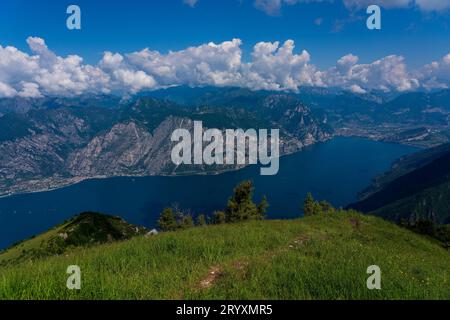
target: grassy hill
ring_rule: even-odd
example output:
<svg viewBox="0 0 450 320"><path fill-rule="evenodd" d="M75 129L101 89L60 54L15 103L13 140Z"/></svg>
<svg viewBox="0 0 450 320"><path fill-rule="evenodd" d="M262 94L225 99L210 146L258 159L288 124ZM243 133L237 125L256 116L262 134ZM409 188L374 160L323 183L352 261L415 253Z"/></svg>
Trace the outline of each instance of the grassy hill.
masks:
<svg viewBox="0 0 450 320"><path fill-rule="evenodd" d="M60 255L67 251L77 247L88 247L108 242L112 242L129 239L134 236L144 234L147 230L142 227L137 227L128 223L121 218L97 213L85 212L39 235L27 240L21 242L5 250L0 253L0 266L15 264L24 261L34 260L49 256Z"/></svg>
<svg viewBox="0 0 450 320"><path fill-rule="evenodd" d="M61 255L20 262L10 266L0 267L0 299L425 299L450 299L450 254L436 241L419 235L378 218L350 212L340 212L335 214L322 214L295 220L253 221L193 228L181 231L163 233L149 238L140 236L124 241L86 247L75 247L68 249ZM82 279L81 290L73 291L66 289L66 270L69 265L80 265ZM378 265L382 272L381 290L368 290L366 286L367 275L366 270L369 265ZM7 252L0 255L1 259L12 252ZM29 246L28 240L21 246Z"/></svg>

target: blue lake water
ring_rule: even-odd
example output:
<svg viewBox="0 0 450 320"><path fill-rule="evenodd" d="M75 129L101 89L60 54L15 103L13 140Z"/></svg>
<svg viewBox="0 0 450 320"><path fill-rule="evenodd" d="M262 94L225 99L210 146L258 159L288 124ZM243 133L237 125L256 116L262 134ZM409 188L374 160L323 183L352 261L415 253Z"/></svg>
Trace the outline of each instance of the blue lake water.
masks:
<svg viewBox="0 0 450 320"><path fill-rule="evenodd" d="M44 231L74 215L84 211L97 211L120 216L131 223L152 227L162 209L176 203L181 209L189 209L193 214L204 213L208 214L225 206L234 186L243 180L249 179L253 181L256 189L255 200L259 201L265 194L270 204L268 211L268 218L289 218L301 215L300 207L307 192L312 192L315 198L327 200L336 206L344 206L356 200L357 193L369 184L374 176L388 169L393 161L403 155L414 152L417 148L395 144L376 142L359 138L336 138L330 141L309 147L301 152L281 158L279 174L272 176L260 176L259 166L251 166L241 170L217 175L205 175L174 177L111 178L85 181L75 185L52 191L18 195L0 199L0 248Z"/></svg>

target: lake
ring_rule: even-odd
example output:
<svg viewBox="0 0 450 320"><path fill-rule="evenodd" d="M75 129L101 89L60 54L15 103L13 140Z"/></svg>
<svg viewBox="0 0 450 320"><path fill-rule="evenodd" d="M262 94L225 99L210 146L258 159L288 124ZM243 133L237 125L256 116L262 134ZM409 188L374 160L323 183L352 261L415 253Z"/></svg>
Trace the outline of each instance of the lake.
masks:
<svg viewBox="0 0 450 320"><path fill-rule="evenodd" d="M238 171L224 173L219 175L206 175L171 177L150 177L134 178L124 177L88 180L78 184L52 191L12 196L0 199L0 248L4 248L13 243L44 231L83 211L96 211L120 216L131 223L153 227L159 214L164 207L176 204L182 209L189 209L193 214L204 213L208 214L219 209L223 209L234 187L242 180L251 179L256 187L255 200L259 201L265 194L270 205L268 212L268 218L289 218L301 216L301 206L307 192L311 192L316 199L326 200L337 206L344 206L356 200L357 193L368 186L374 176L388 169L393 161L403 155L414 152L417 148L402 145L378 142L360 138L348 138L338 137L333 140L315 145L295 154L280 159L280 170L276 176L260 176L259 166L250 166Z"/></svg>

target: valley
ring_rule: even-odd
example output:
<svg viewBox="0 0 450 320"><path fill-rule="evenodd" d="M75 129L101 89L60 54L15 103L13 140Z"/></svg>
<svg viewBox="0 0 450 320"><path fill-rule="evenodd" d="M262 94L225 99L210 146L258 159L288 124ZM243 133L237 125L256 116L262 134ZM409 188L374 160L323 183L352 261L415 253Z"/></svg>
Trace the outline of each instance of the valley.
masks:
<svg viewBox="0 0 450 320"><path fill-rule="evenodd" d="M209 1L201 0L119 1L81 0L74 4L47 0L1 0L0 18L0 187L0 299L11 305L13 315L44 299L53 304L66 304L71 314L92 314L73 300L100 304L99 313L104 317L106 311L131 316L124 304L143 307L148 317L205 319L250 317L275 319L329 312L360 316L366 312L386 314L386 310L368 300L411 301L399 305L403 316L424 308L415 300L450 300L450 57L449 37L450 0L271 0ZM17 308L13 300L23 301L25 308Z"/></svg>
<svg viewBox="0 0 450 320"><path fill-rule="evenodd" d="M425 106L423 122L418 127L405 112L397 111L398 103L388 109L389 102L351 95L343 100L342 93L315 93L310 102L306 95L250 91L242 89L189 89L190 95L185 95L185 87L144 94L128 101L104 97L14 102L21 107L12 111L0 100L0 193L0 249L0 267L5 275L0 284L0 296L22 298L24 293L43 299L62 298L96 299L101 297L89 294L98 286L90 277L86 279L92 289L79 297L58 289L61 284L45 277L30 279L23 273L32 270L62 271L67 262L77 259L92 274L96 274L98 260L120 261L125 250L129 265L117 283L103 271L110 294L101 298L155 298L230 299L254 297L275 299L344 298L385 299L399 296L446 299L445 267L448 263L448 225L434 226L448 222L448 166L449 160L448 117L440 108ZM260 165L246 163L215 165L175 165L170 161L173 142L168 144L175 129L182 129L195 134L195 122L200 120L205 129L218 128L225 134L226 128L259 129L274 128L280 130L280 162L278 175L260 176ZM221 209L234 185L244 180L251 180L256 187L255 200L268 199L267 221L253 221L228 225L214 225L147 236L148 230L156 227L160 212L167 207L179 208L195 218L204 213L210 223L213 212ZM222 239L234 239L236 251L199 258L195 265L183 264L172 255L168 261L160 247L176 242L180 260L186 252L219 249ZM381 294L373 294L357 286L374 256L390 281ZM331 203L317 202L328 208L349 206L347 211L337 209L303 218L301 205L308 192ZM154 286L143 286L131 296L125 274L159 281L164 278L165 287L156 293ZM242 269L259 283L269 284L269 289L245 283L252 291L237 289L231 284L242 278ZM144 271L149 252L153 252L155 261L163 261L150 272ZM299 259L307 261L305 275L285 266L297 264ZM329 280L310 292L307 281L317 282L327 276ZM397 285L418 270L420 275L405 287ZM296 284L286 288L286 276L297 278ZM18 275L28 283L24 289L14 280ZM171 281L174 273L179 279L188 274L188 281ZM259 272L268 268L274 272L268 278ZM362 215L353 209L393 221L387 222L377 217ZM433 266L422 262L425 256L435 261ZM411 258L412 242L417 260ZM177 99L178 89L181 95L189 100ZM204 248L205 238L212 244ZM267 262L267 256L274 257L273 262ZM324 268L325 273L316 272L317 268ZM114 261L109 270L118 268ZM359 252L356 259L350 251ZM108 216L92 212L108 212ZM401 228L392 222L403 223ZM337 264L340 270L332 271Z"/></svg>
<svg viewBox="0 0 450 320"><path fill-rule="evenodd" d="M297 204L310 191L337 206L345 206L358 200L356 195L366 188L376 175L372 192L381 190L388 179L379 178L397 158L448 140L447 91L433 93L417 93L386 97L381 94L359 95L323 89L305 89L297 94L250 90L238 88L199 88L177 87L142 93L128 100L122 100L113 96L85 96L74 98L0 99L0 195L7 198L0 199L0 217L6 229L17 229L16 223L22 224L21 230L13 235L5 230L3 245L39 232L80 212L90 210L113 213L149 227L154 223L154 215L166 205L179 202L183 207L211 213L223 199L223 189L240 180L250 178L260 185L272 202L269 213L284 212L286 218L297 214ZM201 121L205 129L218 128L225 132L225 128L260 129L274 128L280 130L280 172L271 179L261 179L256 177L259 166L245 164L175 165L171 160L171 151L175 143L171 141L171 134L178 128L194 133L194 121ZM195 185L220 194L209 201L184 190L187 185ZM443 146L430 149L430 154L442 155L447 149ZM135 197L135 205L126 207L122 202ZM398 170L396 177L408 173L407 169ZM54 202L55 196L64 199L64 203ZM286 206L284 199L292 199L291 206ZM23 224L24 217L31 217L30 223ZM368 189L361 193L362 199L368 195ZM211 188L211 184L219 184L222 188ZM412 119L421 118L420 126ZM404 111L407 104L410 112Z"/></svg>
<svg viewBox="0 0 450 320"><path fill-rule="evenodd" d="M432 147L449 141L449 90L433 93L413 93L388 97L379 93L360 95L328 89L305 88L297 94L265 91L254 91L238 88L189 88L184 86L142 93L128 101L112 96L85 96L77 98L0 99L0 196L50 190L74 184L87 179L121 176L137 176L209 174L239 169L247 165L187 165L175 166L170 160L170 151L175 144L169 140L174 129L184 129L193 132L194 121L203 121L205 128L280 129L280 156L291 154L318 142L326 141L334 136L361 137L378 141L398 143L424 148Z"/></svg>
<svg viewBox="0 0 450 320"><path fill-rule="evenodd" d="M253 165L237 170L230 170L221 174L209 173L191 175L130 177L118 177L95 179L88 179L72 185L50 191L19 194L0 198L0 248L39 233L84 211L103 212L119 216L133 224L154 228L158 215L165 207L174 205L197 214L202 213L208 215L221 208L233 187L242 180L252 180L256 188L255 198L259 200L265 195L270 203L267 213L268 218L275 219L292 218L301 214L300 205L307 193L312 192L318 199L325 199L338 207L357 201L357 193L370 184L373 177L384 172L390 168L392 162L405 155L415 152L418 148L397 144L393 144L352 137L336 137L330 140L306 147L302 151L281 157L278 174L273 176L260 176L260 165Z"/></svg>
<svg viewBox="0 0 450 320"><path fill-rule="evenodd" d="M306 89L298 95L318 116L322 121L328 123L333 129L336 135L364 137L380 141L399 143L425 148L433 147L448 142L450 137L450 90L445 90L433 92L418 92L399 94L393 96L378 92L370 94L357 95L346 92L336 92L325 89Z"/></svg>

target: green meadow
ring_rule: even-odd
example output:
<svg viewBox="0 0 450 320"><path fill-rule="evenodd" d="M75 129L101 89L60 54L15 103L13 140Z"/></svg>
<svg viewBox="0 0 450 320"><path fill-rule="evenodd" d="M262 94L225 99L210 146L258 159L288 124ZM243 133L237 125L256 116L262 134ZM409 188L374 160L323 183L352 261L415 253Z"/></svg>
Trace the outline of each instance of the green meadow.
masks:
<svg viewBox="0 0 450 320"><path fill-rule="evenodd" d="M382 219L351 212L340 211L333 214L321 214L294 220L264 220L198 227L171 232L166 232L150 237L139 235L127 240L98 245L70 248L61 254L27 259L0 267L0 299L450 299L450 253L435 240L414 233ZM81 290L70 290L65 286L68 276L66 272L68 265L78 265L81 269ZM367 267L375 264L381 268L381 290L369 290L366 285ZM0 261L6 261L5 255L14 256L19 253L8 251L0 255Z"/></svg>

